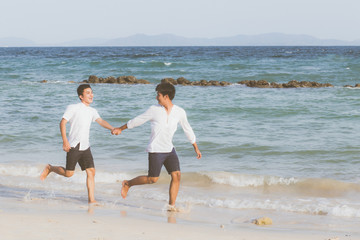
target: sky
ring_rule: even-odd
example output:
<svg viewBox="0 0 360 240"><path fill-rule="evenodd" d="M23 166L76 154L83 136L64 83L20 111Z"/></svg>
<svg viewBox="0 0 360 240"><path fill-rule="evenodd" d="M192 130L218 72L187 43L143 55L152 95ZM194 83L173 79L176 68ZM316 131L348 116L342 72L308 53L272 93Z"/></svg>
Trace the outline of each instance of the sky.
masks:
<svg viewBox="0 0 360 240"><path fill-rule="evenodd" d="M225 37L240 35L253 35L267 33L304 34L309 35L322 39L334 39L350 41L360 39L360 12L360 0L22 0L0 0L0 38L12 37L25 38L40 43L52 44L81 39L92 38L114 39L139 34L155 35L162 34L173 34L185 37L202 37L206 38Z"/></svg>

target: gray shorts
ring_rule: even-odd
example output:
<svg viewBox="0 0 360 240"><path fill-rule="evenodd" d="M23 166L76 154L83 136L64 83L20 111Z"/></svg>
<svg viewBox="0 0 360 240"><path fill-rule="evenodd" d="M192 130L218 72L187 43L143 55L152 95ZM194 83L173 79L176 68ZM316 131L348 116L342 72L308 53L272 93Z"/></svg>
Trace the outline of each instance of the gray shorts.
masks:
<svg viewBox="0 0 360 240"><path fill-rule="evenodd" d="M171 153L149 153L148 157L149 165L148 176L151 177L159 177L160 175L161 169L163 165L164 165L166 169L169 174L175 171L180 171L180 165L178 157L176 152L174 148Z"/></svg>
<svg viewBox="0 0 360 240"><path fill-rule="evenodd" d="M66 170L74 171L77 163L79 163L80 166L82 171L83 171L89 168L94 168L94 164L93 157L91 152L90 147L84 151L80 151L79 148L80 144L78 144L75 148L71 148L66 157Z"/></svg>

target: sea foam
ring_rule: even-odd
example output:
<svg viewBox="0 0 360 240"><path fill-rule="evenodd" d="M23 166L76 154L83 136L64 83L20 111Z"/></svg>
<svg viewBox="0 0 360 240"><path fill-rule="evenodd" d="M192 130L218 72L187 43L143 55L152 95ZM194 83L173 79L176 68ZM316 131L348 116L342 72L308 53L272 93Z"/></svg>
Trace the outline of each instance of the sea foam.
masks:
<svg viewBox="0 0 360 240"><path fill-rule="evenodd" d="M293 177L288 178L272 176L263 176L244 174L240 174L225 172L205 172L200 174L211 179L212 182L218 184L224 184L229 185L235 187L256 187L268 185L289 185L297 183L299 180Z"/></svg>

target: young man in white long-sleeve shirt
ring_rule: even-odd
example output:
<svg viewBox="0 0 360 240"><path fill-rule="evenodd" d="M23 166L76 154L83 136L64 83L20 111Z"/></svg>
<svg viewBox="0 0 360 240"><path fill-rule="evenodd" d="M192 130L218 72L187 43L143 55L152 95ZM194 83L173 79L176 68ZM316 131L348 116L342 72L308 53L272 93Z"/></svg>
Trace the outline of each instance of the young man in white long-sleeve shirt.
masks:
<svg viewBox="0 0 360 240"><path fill-rule="evenodd" d="M189 140L193 146L198 159L202 157L201 153L196 143L196 137L187 119L186 112L180 107L171 103L175 95L175 88L172 84L166 83L161 83L156 88L158 105L153 105L144 113L127 122L127 124L113 130L112 134L119 135L123 130L133 128L141 125L148 121L151 121L151 137L147 149L149 161L149 168L147 176L139 176L130 180L123 180L122 185L121 196L125 199L131 186L155 183L158 180L163 164L171 176L171 180L169 192L169 211L176 211L175 204L179 189L181 176L179 160L173 145L172 140L178 124L180 124Z"/></svg>

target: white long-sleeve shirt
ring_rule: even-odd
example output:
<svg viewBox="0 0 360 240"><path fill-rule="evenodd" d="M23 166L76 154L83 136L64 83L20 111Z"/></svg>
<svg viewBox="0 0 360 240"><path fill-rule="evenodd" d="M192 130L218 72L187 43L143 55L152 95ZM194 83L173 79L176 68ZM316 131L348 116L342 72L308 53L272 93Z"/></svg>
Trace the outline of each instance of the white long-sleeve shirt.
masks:
<svg viewBox="0 0 360 240"><path fill-rule="evenodd" d="M178 123L180 124L184 131L189 141L193 144L197 141L194 133L189 123L188 122L185 110L178 106L174 104L169 115L167 114L166 109L162 106L158 104L150 107L147 111L140 115L128 121L127 126L130 129L141 125L148 121L151 121L151 136L146 151L152 153L156 152L159 153L164 153L171 152L174 147L172 141L174 133L176 132Z"/></svg>

